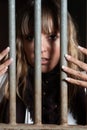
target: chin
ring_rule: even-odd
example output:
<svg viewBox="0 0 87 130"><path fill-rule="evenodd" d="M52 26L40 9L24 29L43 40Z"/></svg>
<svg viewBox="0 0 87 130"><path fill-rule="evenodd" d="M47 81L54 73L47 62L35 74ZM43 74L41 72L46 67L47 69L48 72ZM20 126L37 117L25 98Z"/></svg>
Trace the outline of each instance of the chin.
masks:
<svg viewBox="0 0 87 130"><path fill-rule="evenodd" d="M50 68L46 67L42 67L42 73L47 73L51 71L52 69L49 67Z"/></svg>

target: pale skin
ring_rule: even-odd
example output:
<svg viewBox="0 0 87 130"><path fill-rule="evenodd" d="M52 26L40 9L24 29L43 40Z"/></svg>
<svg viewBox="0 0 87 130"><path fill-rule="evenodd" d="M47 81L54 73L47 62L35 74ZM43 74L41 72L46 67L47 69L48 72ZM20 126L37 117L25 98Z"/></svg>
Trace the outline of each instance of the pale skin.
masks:
<svg viewBox="0 0 87 130"><path fill-rule="evenodd" d="M42 33L41 36L41 65L42 69L41 67L43 73L46 73L50 71L58 64L60 57L60 35L59 33L55 34L51 33L50 34L46 34ZM24 50L29 64L34 67L34 60L35 62L34 58L35 60L34 49L34 38L32 34L29 34L27 37L27 39L24 39Z"/></svg>
<svg viewBox="0 0 87 130"><path fill-rule="evenodd" d="M9 59L7 59L4 63L0 64L0 76L7 72L8 68L8 66L12 63L13 59L11 58ZM10 48L8 47L0 53L0 61L6 56L7 56L10 50Z"/></svg>
<svg viewBox="0 0 87 130"><path fill-rule="evenodd" d="M47 35L42 33L41 36L42 37L41 42L41 60L42 72L45 73L49 72L50 71L58 64L60 57L60 35L58 32L57 35L53 34L51 34ZM79 77L77 78L81 80L74 79L69 77L65 78L65 82L66 81L70 83L78 85L83 87L87 87L87 74L85 73L83 73L79 71L74 70L71 68L67 67L63 65L62 68L63 71L68 74L72 74L74 78L75 77ZM34 66L34 41L33 37L29 36L29 38L24 40L24 48L29 64L31 64L31 66ZM66 60L75 64L80 67L80 68L84 70L83 71L87 72L87 64L82 62L83 61L80 61L76 59L69 55L65 55ZM85 55L87 55L87 49L84 48L80 46L78 46L78 49Z"/></svg>
<svg viewBox="0 0 87 130"><path fill-rule="evenodd" d="M68 77L65 79L67 82L81 86L87 88L87 73L86 75L87 71L87 64L82 62L82 61L76 59L69 55L65 55L66 60L71 62L75 64L82 69L85 73L84 73L80 71L76 71L68 67L64 66L62 66L63 71L67 73L68 74L72 74L74 78L75 77L78 77L78 79L76 79ZM83 47L79 46L78 47L78 48L83 54L87 56L87 49Z"/></svg>
<svg viewBox="0 0 87 130"><path fill-rule="evenodd" d="M74 76L77 77L78 77L78 79L74 79L70 77L66 77L65 80L66 81L73 84L79 85L83 87L87 88L87 74L79 71L76 71L70 68L63 65L62 68L63 71L68 74L73 74L73 78ZM55 64L51 64L50 65L51 61L48 65L47 63L49 62L45 62L43 59L42 62L43 66L42 64L42 70L44 73L52 70L56 65L59 60L60 54L60 51L59 52L59 54L58 51L59 49L60 50L60 48L60 46L57 46L56 52L56 54L54 50L54 54L53 57L52 61L53 61L53 60L56 55L58 53L58 54L57 57L56 57L57 59L55 60L54 61L56 62L52 62L53 63ZM87 72L87 64L83 62L76 59L69 55L65 55L65 57L67 60L68 61L69 61L75 64L81 68L83 69L83 71ZM8 66L12 63L13 59L12 58L7 60L2 64L0 66L0 76L4 74L8 69ZM0 60L4 59L3 58L4 56L5 58L6 54L7 56L10 50L8 46L5 50L0 53ZM83 47L79 46L78 45L78 49L85 55L87 55L87 49ZM42 52L45 56L46 51L42 45L42 49L41 54ZM57 38L55 41L57 43L59 40L59 34ZM31 61L31 64L34 65L34 61ZM34 45L33 43L30 49L33 47L34 47ZM30 54L33 54L29 57L33 57L32 56L34 57L33 53ZM46 44L48 43L46 39L45 40ZM26 51L27 46L26 45L25 50L26 52L27 50ZM51 47L50 49L50 54L51 52ZM43 35L43 39L45 38ZM30 61L28 58L29 62L30 62ZM47 46L50 47L52 46ZM48 69L49 66L49 71ZM59 43L58 45L60 45ZM28 55L27 53L26 55ZM42 43L43 45L43 42ZM55 51L55 48L54 49ZM34 53L34 50L33 51ZM57 63L56 61L57 60Z"/></svg>

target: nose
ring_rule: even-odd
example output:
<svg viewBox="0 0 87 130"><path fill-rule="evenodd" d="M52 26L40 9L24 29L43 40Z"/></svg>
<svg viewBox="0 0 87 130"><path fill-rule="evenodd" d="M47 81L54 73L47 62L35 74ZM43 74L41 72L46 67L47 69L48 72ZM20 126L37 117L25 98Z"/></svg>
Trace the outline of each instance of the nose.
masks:
<svg viewBox="0 0 87 130"><path fill-rule="evenodd" d="M41 40L41 53L48 51L47 50L47 41L44 35L42 35Z"/></svg>

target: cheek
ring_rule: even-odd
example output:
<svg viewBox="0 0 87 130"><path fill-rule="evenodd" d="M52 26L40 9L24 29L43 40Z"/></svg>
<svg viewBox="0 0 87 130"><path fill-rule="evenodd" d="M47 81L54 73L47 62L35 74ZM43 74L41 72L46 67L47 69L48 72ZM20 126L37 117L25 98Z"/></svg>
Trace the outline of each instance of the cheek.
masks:
<svg viewBox="0 0 87 130"><path fill-rule="evenodd" d="M56 63L57 61L57 64L60 58L60 44L56 46L58 47L55 48L54 59Z"/></svg>
<svg viewBox="0 0 87 130"><path fill-rule="evenodd" d="M34 63L34 44L30 44L32 45L24 45L24 49L26 57L29 63L29 64L33 65Z"/></svg>
<svg viewBox="0 0 87 130"><path fill-rule="evenodd" d="M50 69L46 71L50 71L55 68L58 63L60 60L60 44L56 44L58 45L53 46L52 52L50 54L51 58L48 68Z"/></svg>

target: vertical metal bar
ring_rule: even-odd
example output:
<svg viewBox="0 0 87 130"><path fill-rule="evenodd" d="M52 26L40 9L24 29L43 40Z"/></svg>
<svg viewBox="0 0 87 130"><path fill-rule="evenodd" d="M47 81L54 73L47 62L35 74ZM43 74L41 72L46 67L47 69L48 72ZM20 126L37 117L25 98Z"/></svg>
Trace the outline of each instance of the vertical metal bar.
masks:
<svg viewBox="0 0 87 130"><path fill-rule="evenodd" d="M67 0L61 0L61 41L60 39L61 45L61 65L67 65L65 60L64 57L64 56L67 52ZM62 72L61 73L61 123L63 124L67 124L67 84L62 80L65 79L66 75L66 74Z"/></svg>
<svg viewBox="0 0 87 130"><path fill-rule="evenodd" d="M15 38L16 40L15 35L15 30L16 32L15 27L15 0L9 0L9 42L11 50L10 51L10 57L12 57L14 61L13 62L10 67L10 122L11 124L15 124L16 122L16 44L15 46L16 41Z"/></svg>
<svg viewBox="0 0 87 130"><path fill-rule="evenodd" d="M86 10L86 48L87 46L87 0L86 1L86 8L85 6Z"/></svg>
<svg viewBox="0 0 87 130"><path fill-rule="evenodd" d="M85 24L86 28L86 32L85 30L86 34L85 33L86 37L86 49L87 47L87 0L86 1L86 7L85 5L86 10L85 8L86 14L86 26ZM87 109L87 87L86 89L86 111ZM87 110L86 112L86 125L87 123ZM86 64L87 62L87 57L86 59Z"/></svg>
<svg viewBox="0 0 87 130"><path fill-rule="evenodd" d="M35 21L34 19L35 23L35 123L37 124L41 124L41 106L42 104L41 99L42 101L41 94L41 0L35 0Z"/></svg>

